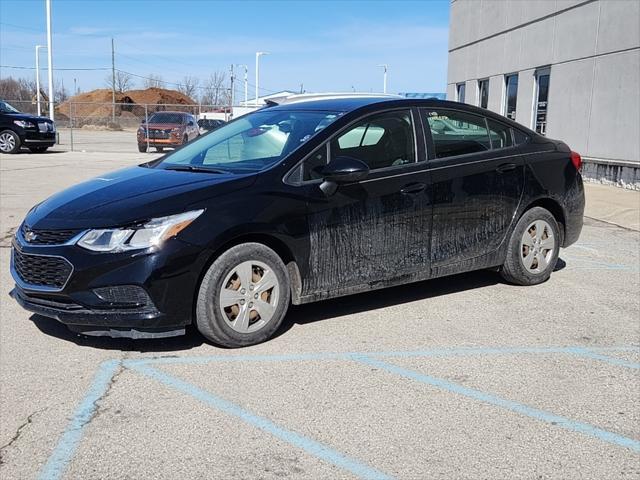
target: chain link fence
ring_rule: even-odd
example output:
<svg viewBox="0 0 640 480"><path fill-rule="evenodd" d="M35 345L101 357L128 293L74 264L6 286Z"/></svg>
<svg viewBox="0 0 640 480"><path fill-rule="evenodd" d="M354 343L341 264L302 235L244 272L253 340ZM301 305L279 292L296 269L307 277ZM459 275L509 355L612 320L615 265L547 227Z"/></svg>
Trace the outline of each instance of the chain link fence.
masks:
<svg viewBox="0 0 640 480"><path fill-rule="evenodd" d="M153 152L176 148L185 143L220 126L230 120L232 114L230 106L211 105L155 104L75 102L68 101L55 105L54 113L58 142L54 149L72 151L117 152ZM26 101L14 101L7 99L6 101L21 112L35 115L39 112L36 102ZM49 116L49 103L42 101L40 107L41 116Z"/></svg>

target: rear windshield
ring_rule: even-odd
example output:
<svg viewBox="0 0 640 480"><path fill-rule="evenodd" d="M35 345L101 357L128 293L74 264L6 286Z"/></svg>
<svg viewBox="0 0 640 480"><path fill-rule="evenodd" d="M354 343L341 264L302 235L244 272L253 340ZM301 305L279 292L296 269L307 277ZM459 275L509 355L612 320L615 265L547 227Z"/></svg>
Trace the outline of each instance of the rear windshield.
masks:
<svg viewBox="0 0 640 480"><path fill-rule="evenodd" d="M163 123L180 124L184 123L184 115L179 113L162 112L160 113L156 113L152 114L149 118L149 123Z"/></svg>

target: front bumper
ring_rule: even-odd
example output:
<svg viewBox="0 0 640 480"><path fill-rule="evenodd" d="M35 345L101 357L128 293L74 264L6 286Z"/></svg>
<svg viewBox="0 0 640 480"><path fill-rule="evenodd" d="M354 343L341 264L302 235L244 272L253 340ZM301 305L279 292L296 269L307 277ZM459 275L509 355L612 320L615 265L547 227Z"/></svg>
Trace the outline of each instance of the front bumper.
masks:
<svg viewBox="0 0 640 480"><path fill-rule="evenodd" d="M41 132L34 130L22 130L24 131L19 133L22 144L27 147L31 146L34 147L41 146L45 146L49 147L55 145L56 141L56 135L55 131L49 132Z"/></svg>
<svg viewBox="0 0 640 480"><path fill-rule="evenodd" d="M184 327L192 322L193 305L201 271L205 264L205 254L202 249L174 238L166 242L160 250L154 250L109 254L90 252L75 245L38 246L30 245L18 234L12 244L11 273L17 285L10 295L26 310L54 319L78 331L99 333L116 329L120 332L110 336L131 336L122 334L123 330L146 331L161 335L168 331L184 333ZM17 248L20 255L64 258L73 267L67 282L59 288L30 284L18 272L14 264ZM131 290L143 292L141 301L131 303ZM108 298L101 294L106 289L115 292Z"/></svg>

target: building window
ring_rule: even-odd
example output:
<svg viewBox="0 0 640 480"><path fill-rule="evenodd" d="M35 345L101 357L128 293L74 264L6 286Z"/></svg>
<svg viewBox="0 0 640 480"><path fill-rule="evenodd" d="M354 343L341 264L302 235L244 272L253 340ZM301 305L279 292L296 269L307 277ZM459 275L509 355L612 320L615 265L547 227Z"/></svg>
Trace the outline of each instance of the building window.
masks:
<svg viewBox="0 0 640 480"><path fill-rule="evenodd" d="M456 85L456 100L461 103L465 103L465 93L466 87L465 83L461 83Z"/></svg>
<svg viewBox="0 0 640 480"><path fill-rule="evenodd" d="M503 111L503 115L510 119L515 121L516 117L517 92L518 88L518 74L514 74L510 75L505 75L505 99Z"/></svg>
<svg viewBox="0 0 640 480"><path fill-rule="evenodd" d="M486 109L488 106L489 84L489 79L484 79L482 80L478 80L478 106Z"/></svg>
<svg viewBox="0 0 640 480"><path fill-rule="evenodd" d="M535 77L536 92L535 96L536 100L534 111L534 115L533 124L536 132L545 135L546 133L547 120L548 100L550 77L550 68L536 70Z"/></svg>

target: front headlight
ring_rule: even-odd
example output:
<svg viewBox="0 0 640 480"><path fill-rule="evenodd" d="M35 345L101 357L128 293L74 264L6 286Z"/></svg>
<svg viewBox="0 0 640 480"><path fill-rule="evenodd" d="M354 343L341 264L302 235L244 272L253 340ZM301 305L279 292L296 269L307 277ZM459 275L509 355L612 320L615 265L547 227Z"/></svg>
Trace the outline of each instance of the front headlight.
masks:
<svg viewBox="0 0 640 480"><path fill-rule="evenodd" d="M177 235L205 211L201 209L174 215L152 219L141 226L121 229L101 229L89 230L76 244L86 249L99 252L110 252L114 253L123 251L143 249L155 246L160 246L162 242Z"/></svg>
<svg viewBox="0 0 640 480"><path fill-rule="evenodd" d="M14 120L13 123L23 128L31 128L35 127L35 124L31 122L23 120Z"/></svg>

